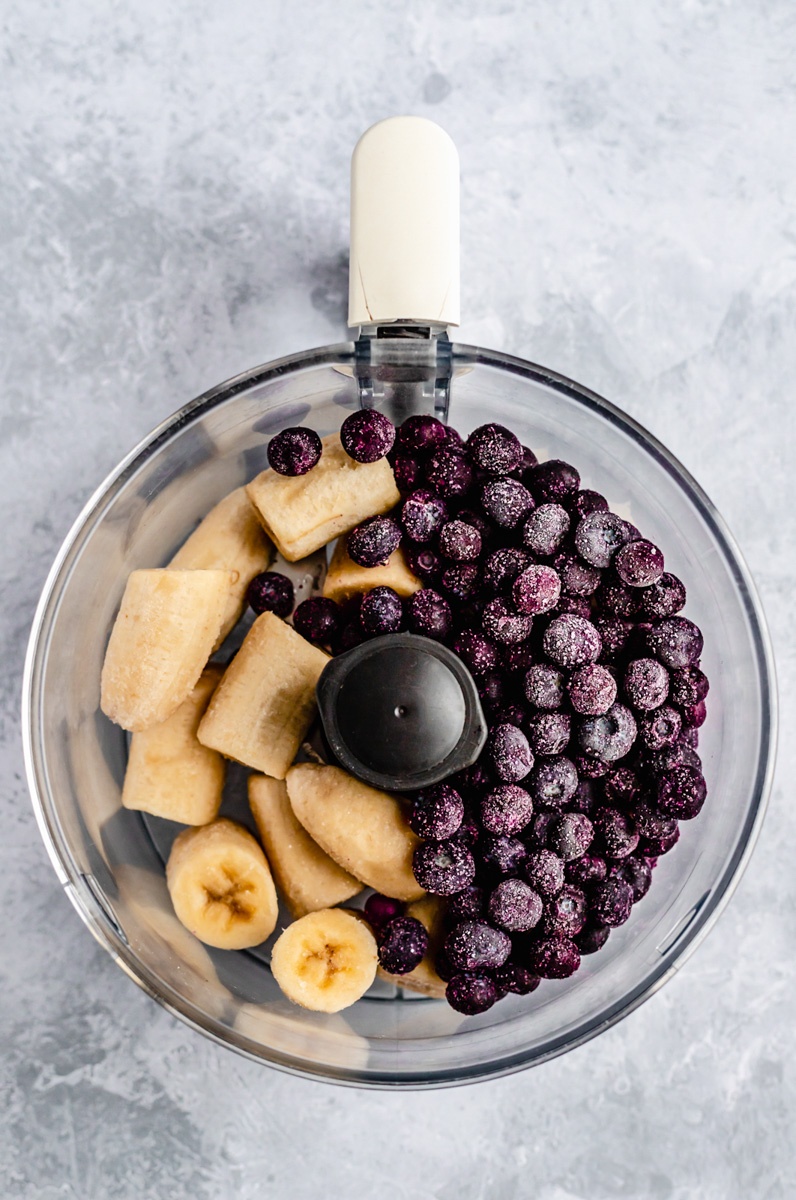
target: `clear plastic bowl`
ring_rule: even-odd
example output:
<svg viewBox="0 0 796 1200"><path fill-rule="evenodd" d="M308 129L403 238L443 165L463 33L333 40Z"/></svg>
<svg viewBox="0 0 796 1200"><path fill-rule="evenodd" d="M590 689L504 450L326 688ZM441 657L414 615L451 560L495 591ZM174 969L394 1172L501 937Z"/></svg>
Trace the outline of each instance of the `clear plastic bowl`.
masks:
<svg viewBox="0 0 796 1200"><path fill-rule="evenodd" d="M770 647L756 594L740 555L712 504L689 475L655 439L609 403L569 380L520 360L464 346L453 346L450 422L463 433L496 418L510 427L542 457L562 457L578 466L586 487L593 487L665 549L667 567L687 581L689 614L705 631L704 665L711 682L709 717L699 742L710 793L701 817L683 825L681 841L655 870L652 889L624 926L567 981L547 981L530 997L509 997L480 1017L462 1018L443 1002L405 996L384 985L337 1017L293 1007L275 986L263 954L207 950L175 920L166 889L157 824L119 806L126 759L126 735L99 712L99 675L107 639L129 571L166 562L193 526L223 495L264 469L267 435L300 421L326 435L358 404L354 345L348 343L281 360L239 376L193 401L154 431L103 484L78 519L53 566L35 618L26 668L24 730L29 781L43 838L63 887L98 941L143 989L192 1027L249 1057L298 1074L364 1086L437 1086L501 1075L541 1062L580 1044L628 1014L670 977L716 919L743 871L762 819L773 763L775 703Z"/></svg>

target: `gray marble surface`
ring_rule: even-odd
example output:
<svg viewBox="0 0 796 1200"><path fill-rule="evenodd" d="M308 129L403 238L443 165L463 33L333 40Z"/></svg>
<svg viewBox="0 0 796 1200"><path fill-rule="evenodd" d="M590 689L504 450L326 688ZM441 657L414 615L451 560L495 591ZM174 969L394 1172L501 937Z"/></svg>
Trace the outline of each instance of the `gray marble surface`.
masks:
<svg viewBox="0 0 796 1200"><path fill-rule="evenodd" d="M638 5L536 0L422 2L138 0L136 4L5 0L0 38L0 245L2 618L0 912L0 1194L17 1198L363 1198L598 1200L613 1198L780 1200L796 1195L796 886L793 818L796 542L793 499L796 354L796 176L794 172L796 16L792 0L650 0ZM250 1064L202 1040L147 999L93 942L60 890L35 828L22 771L18 708L23 651L34 604L57 546L92 488L139 437L190 396L259 360L340 338L344 313L348 154L359 133L375 119L404 110L437 118L457 140L463 164L463 338L528 356L591 384L650 426L698 477L734 529L762 592L778 656L784 733L770 813L749 871L718 927L673 982L625 1022L578 1051L530 1073L461 1090L428 1094L364 1094L301 1081Z"/></svg>

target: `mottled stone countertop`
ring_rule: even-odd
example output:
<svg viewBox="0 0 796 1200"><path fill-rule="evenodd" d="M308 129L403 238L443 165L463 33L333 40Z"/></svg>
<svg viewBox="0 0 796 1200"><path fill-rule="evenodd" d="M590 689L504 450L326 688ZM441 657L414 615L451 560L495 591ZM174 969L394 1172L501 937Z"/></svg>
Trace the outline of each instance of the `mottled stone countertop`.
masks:
<svg viewBox="0 0 796 1200"><path fill-rule="evenodd" d="M710 0L649 0L642 4L486 2L267 0L138 0L137 4L6 0L0 49L0 243L2 623L0 896L0 1194L42 1200L283 1198L557 1200L785 1200L796 1195L796 824L793 819L796 569L794 382L796 378L796 10L791 0L749 4ZM535 1071L465 1089L419 1095L339 1090L262 1069L200 1038L145 997L95 944L62 893L37 833L22 772L19 708L21 665L33 608L54 553L86 497L131 445L182 402L249 365L310 345L340 340L345 316L348 156L357 137L376 118L404 111L435 117L457 140L463 167L463 338L541 361L606 393L664 440L707 489L738 539L762 594L778 657L784 734L770 812L747 875L714 932L671 983L631 1017L586 1046Z"/></svg>

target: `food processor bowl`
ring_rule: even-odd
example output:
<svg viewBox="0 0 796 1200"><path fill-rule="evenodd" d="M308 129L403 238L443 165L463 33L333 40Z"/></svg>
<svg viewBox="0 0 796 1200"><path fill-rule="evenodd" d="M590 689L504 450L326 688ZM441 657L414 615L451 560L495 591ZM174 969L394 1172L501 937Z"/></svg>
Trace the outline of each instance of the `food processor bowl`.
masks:
<svg viewBox="0 0 796 1200"><path fill-rule="evenodd" d="M311 351L247 371L193 401L156 429L100 487L76 522L53 566L34 620L24 684L24 733L28 775L40 829L59 879L92 933L135 982L188 1025L253 1059L302 1075L363 1086L431 1087L505 1074L556 1056L615 1024L670 978L712 925L740 877L761 824L773 763L775 704L771 651L755 590L733 540L704 492L658 441L609 402L554 372L510 356L447 342L439 330L393 329L387 343L405 334L409 365L397 371L377 337ZM704 667L711 681L708 721L699 732L709 798L698 820L683 823L681 840L655 869L652 888L623 927L568 980L546 981L531 996L509 996L480 1017L462 1017L445 1003L406 994L382 982L343 1014L326 1015L291 1006L270 976L266 952L220 951L203 946L176 920L164 880L164 848L175 830L120 806L128 737L99 711L100 673L105 647L129 572L166 563L191 529L217 501L267 466L267 439L285 427L302 424L326 436L361 404L380 406L396 419L411 411L441 412L464 436L481 423L499 420L542 458L561 458L576 464L584 481L665 550L667 567L688 584L687 614L705 631ZM232 788L221 812L245 819L233 796L243 777L231 768Z"/></svg>

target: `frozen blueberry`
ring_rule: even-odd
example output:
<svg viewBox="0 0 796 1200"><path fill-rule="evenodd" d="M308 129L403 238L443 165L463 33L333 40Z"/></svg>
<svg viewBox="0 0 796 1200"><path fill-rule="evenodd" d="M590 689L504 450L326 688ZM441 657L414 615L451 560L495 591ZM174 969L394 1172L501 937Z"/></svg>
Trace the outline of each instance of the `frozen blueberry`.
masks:
<svg viewBox="0 0 796 1200"><path fill-rule="evenodd" d="M678 577L665 571L659 581L649 587L639 591L639 608L641 613L649 619L662 618L673 615L681 610L686 604L686 591L685 587Z"/></svg>
<svg viewBox="0 0 796 1200"><path fill-rule="evenodd" d="M568 713L558 712L536 712L528 718L526 726L527 734L531 749L535 755L559 755L565 750L570 740L571 720Z"/></svg>
<svg viewBox="0 0 796 1200"><path fill-rule="evenodd" d="M637 773L627 766L619 766L610 771L603 783L603 790L606 799L611 806L623 808L629 808L639 799L641 787Z"/></svg>
<svg viewBox="0 0 796 1200"><path fill-rule="evenodd" d="M609 615L625 618L631 618L637 613L639 605L639 591L615 580L609 580L601 585L597 597L598 603L602 612Z"/></svg>
<svg viewBox="0 0 796 1200"><path fill-rule="evenodd" d="M545 631L543 638L543 648L546 655L558 665L570 669L595 661L599 656L602 643L597 628L589 621L569 614L565 614L552 620Z"/></svg>
<svg viewBox="0 0 796 1200"><path fill-rule="evenodd" d="M440 580L440 587L453 599L459 601L467 601L478 593L480 582L480 572L478 566L473 563L456 563L443 569Z"/></svg>
<svg viewBox="0 0 796 1200"><path fill-rule="evenodd" d="M462 921L474 920L483 916L486 905L486 896L483 888L476 885L471 885L448 899L445 917L454 925Z"/></svg>
<svg viewBox="0 0 796 1200"><path fill-rule="evenodd" d="M673 671L671 676L670 699L675 705L685 708L689 708L704 700L709 690L709 683L707 678L698 667L692 666Z"/></svg>
<svg viewBox="0 0 796 1200"><path fill-rule="evenodd" d="M371 925L377 931L396 917L402 915L404 908L403 902L374 892L366 901L364 907L364 913Z"/></svg>
<svg viewBox="0 0 796 1200"><path fill-rule="evenodd" d="M527 716L527 711L525 707L517 703L505 702L493 713L495 726L508 724L522 728Z"/></svg>
<svg viewBox="0 0 796 1200"><path fill-rule="evenodd" d="M247 602L254 612L258 614L270 612L282 618L289 616L293 608L294 600L294 587L290 579L278 572L266 571L256 576L249 585L247 591Z"/></svg>
<svg viewBox="0 0 796 1200"><path fill-rule="evenodd" d="M669 705L664 705L656 710L643 714L639 721L638 729L640 739L649 750L655 751L674 744L679 738L682 727L682 718L680 712Z"/></svg>
<svg viewBox="0 0 796 1200"><path fill-rule="evenodd" d="M491 970L501 966L508 958L512 948L511 938L503 931L495 928L485 920L464 921L453 928L445 940L444 947L448 959L454 968L463 971Z"/></svg>
<svg viewBox="0 0 796 1200"><path fill-rule="evenodd" d="M466 508L461 508L458 512L456 519L477 530L481 537L483 548L492 540L494 530L490 522L481 514L472 509Z"/></svg>
<svg viewBox="0 0 796 1200"><path fill-rule="evenodd" d="M572 707L580 715L600 715L608 711L615 701L617 693L616 681L609 670L597 663L589 663L575 670L569 680L568 690Z"/></svg>
<svg viewBox="0 0 796 1200"><path fill-rule="evenodd" d="M674 616L656 621L648 632L646 639L649 650L668 668L672 670L685 668L694 664L699 660L703 647L703 637L698 627L688 619L678 616Z"/></svg>
<svg viewBox="0 0 796 1200"><path fill-rule="evenodd" d="M530 849L541 849L546 847L548 831L556 815L555 811L545 811L536 813L528 829L524 830L524 837Z"/></svg>
<svg viewBox="0 0 796 1200"><path fill-rule="evenodd" d="M570 517L565 508L555 503L546 503L533 510L527 518L523 528L523 544L536 555L551 556L558 551L570 527Z"/></svg>
<svg viewBox="0 0 796 1200"><path fill-rule="evenodd" d="M595 786L591 778L582 776L578 762L576 761L576 767L579 777L578 786L570 804L572 811L588 815L596 803Z"/></svg>
<svg viewBox="0 0 796 1200"><path fill-rule="evenodd" d="M371 636L379 636L396 632L401 628L403 616L403 607L401 599L392 588L385 586L377 586L364 595L360 610L360 623L364 631Z"/></svg>
<svg viewBox="0 0 796 1200"><path fill-rule="evenodd" d="M496 982L488 974L460 973L451 977L446 987L446 1000L453 1009L465 1015L477 1015L487 1011L501 998L501 992Z"/></svg>
<svg viewBox="0 0 796 1200"><path fill-rule="evenodd" d="M466 446L472 461L478 469L496 475L506 475L520 467L523 462L523 448L515 434L499 424L491 423L476 428L467 440Z"/></svg>
<svg viewBox="0 0 796 1200"><path fill-rule="evenodd" d="M557 895L564 885L565 879L563 860L551 850L545 848L541 848L530 853L523 864L523 874L532 888L544 898L548 898Z"/></svg>
<svg viewBox="0 0 796 1200"><path fill-rule="evenodd" d="M464 440L455 428L446 424L444 427L445 441L441 444L449 448L459 449L464 451Z"/></svg>
<svg viewBox="0 0 796 1200"><path fill-rule="evenodd" d="M473 483L473 471L471 465L463 455L450 449L444 449L435 453L426 464L425 474L428 484L442 497L447 499L462 496L467 493Z"/></svg>
<svg viewBox="0 0 796 1200"><path fill-rule="evenodd" d="M472 883L475 875L475 863L471 851L461 839L450 839L442 841L427 841L416 847L413 857L413 869L417 882L430 893L440 895L453 895Z"/></svg>
<svg viewBox="0 0 796 1200"><path fill-rule="evenodd" d="M580 953L574 941L565 936L555 935L535 940L529 948L526 966L535 974L543 978L557 979L569 977L576 972L580 965Z"/></svg>
<svg viewBox="0 0 796 1200"><path fill-rule="evenodd" d="M328 645L342 628L342 610L333 600L323 597L312 597L297 606L293 616L293 624L297 632L316 645Z"/></svg>
<svg viewBox="0 0 796 1200"><path fill-rule="evenodd" d="M693 767L684 765L675 768L672 772L659 780L657 790L657 803L661 812L668 816L681 820L689 820L697 816L701 810L706 796L706 783L701 773Z"/></svg>
<svg viewBox="0 0 796 1200"><path fill-rule="evenodd" d="M339 633L335 638L332 646L334 653L338 654L354 648L364 642L367 636L362 629L358 619L352 620L343 626Z"/></svg>
<svg viewBox="0 0 796 1200"><path fill-rule="evenodd" d="M633 901L633 889L627 882L615 876L593 886L590 899L591 917L596 923L614 928L623 924L630 917Z"/></svg>
<svg viewBox="0 0 796 1200"><path fill-rule="evenodd" d="M698 728L689 726L684 728L680 739L680 743L689 747L695 750L698 746L699 742L699 735Z"/></svg>
<svg viewBox="0 0 796 1200"><path fill-rule="evenodd" d="M480 633L472 630L464 630L453 643L453 650L462 660L475 677L483 676L497 667L499 659L498 651L495 645Z"/></svg>
<svg viewBox="0 0 796 1200"><path fill-rule="evenodd" d="M496 642L502 645L513 645L525 640L531 633L533 621L532 617L518 613L502 598L498 597L487 604L483 610L482 623L485 633Z"/></svg>
<svg viewBox="0 0 796 1200"><path fill-rule="evenodd" d="M468 562L475 561L481 553L481 536L477 529L458 519L446 523L441 527L439 535L439 550L444 557L450 560L462 562Z"/></svg>
<svg viewBox="0 0 796 1200"><path fill-rule="evenodd" d="M596 616L594 623L600 635L602 643L601 659L611 662L621 655L625 650L634 628L632 622L621 618Z"/></svg>
<svg viewBox="0 0 796 1200"><path fill-rule="evenodd" d="M392 468L397 487L402 494L412 493L420 485L423 475L423 468L417 459L406 454L398 453L392 460Z"/></svg>
<svg viewBox="0 0 796 1200"><path fill-rule="evenodd" d="M427 952L429 939L427 930L417 918L399 915L381 927L378 934L378 957L381 967L390 974L400 975L407 974L418 966Z"/></svg>
<svg viewBox="0 0 796 1200"><path fill-rule="evenodd" d="M530 994L538 988L540 981L539 977L532 974L529 970L514 962L510 961L494 971L493 976L495 983L503 992L524 995Z"/></svg>
<svg viewBox="0 0 796 1200"><path fill-rule="evenodd" d="M446 426L436 418L428 415L415 415L407 418L400 426L397 433L397 441L401 450L413 455L430 453L444 446L448 440Z"/></svg>
<svg viewBox="0 0 796 1200"><path fill-rule="evenodd" d="M576 940L576 944L581 954L586 955L597 953L606 943L610 934L610 929L607 925L589 924L581 931Z"/></svg>
<svg viewBox="0 0 796 1200"><path fill-rule="evenodd" d="M582 929L587 917L588 907L585 893L578 887L567 882L559 894L545 903L542 921L542 929L546 935L561 935L574 938Z"/></svg>
<svg viewBox="0 0 796 1200"><path fill-rule="evenodd" d="M551 666L544 664L535 664L530 667L525 677L524 686L525 694L529 704L537 708L547 710L555 710L560 708L566 695L565 678L561 671Z"/></svg>
<svg viewBox="0 0 796 1200"><path fill-rule="evenodd" d="M603 807L596 810L592 817L594 829L602 846L604 854L610 859L624 859L637 849L640 836L632 819L625 814L608 807Z"/></svg>
<svg viewBox="0 0 796 1200"><path fill-rule="evenodd" d="M494 778L483 755L479 759L454 777L455 786L466 790L470 794L479 794L494 787Z"/></svg>
<svg viewBox="0 0 796 1200"><path fill-rule="evenodd" d="M275 434L268 445L268 460L270 467L278 473L285 476L297 476L304 475L314 467L320 459L322 451L322 441L315 431L301 427L292 427Z"/></svg>
<svg viewBox="0 0 796 1200"><path fill-rule="evenodd" d="M439 579L443 569L443 563L434 551L426 547L421 548L413 547L408 547L406 553L407 562L412 573L424 583L434 583Z"/></svg>
<svg viewBox="0 0 796 1200"><path fill-rule="evenodd" d="M614 567L620 579L630 588L641 588L648 587L658 582L663 575L664 561L662 552L651 542L642 539L628 543L619 550L614 559Z"/></svg>
<svg viewBox="0 0 796 1200"><path fill-rule="evenodd" d="M625 692L631 705L640 711L650 711L661 706L667 698L670 684L668 673L661 663L651 658L640 658L630 662L625 673L623 684Z"/></svg>
<svg viewBox="0 0 796 1200"><path fill-rule="evenodd" d="M638 763L639 770L646 770L656 776L666 774L679 765L696 765L689 762L689 748L680 740L674 743L644 754Z"/></svg>
<svg viewBox="0 0 796 1200"><path fill-rule="evenodd" d="M508 592L517 576L531 563L530 555L521 549L513 547L505 547L493 551L486 559L484 563L484 584L486 588L495 593Z"/></svg>
<svg viewBox="0 0 796 1200"><path fill-rule="evenodd" d="M344 450L349 457L360 463L373 463L386 456L392 448L395 441L396 431L394 426L386 415L376 410L361 410L352 413L343 421L340 431L341 442Z"/></svg>
<svg viewBox="0 0 796 1200"><path fill-rule="evenodd" d="M496 835L508 836L518 833L526 827L533 814L533 801L528 792L515 784L505 784L496 788L485 796L481 803L480 810L481 822L485 830ZM502 727L507 730L513 727Z"/></svg>
<svg viewBox="0 0 796 1200"><path fill-rule="evenodd" d="M567 881L582 886L587 884L604 880L609 873L605 859L600 856L586 854L579 858L569 861L565 867L565 876Z"/></svg>
<svg viewBox="0 0 796 1200"><path fill-rule="evenodd" d="M517 577L512 586L512 598L517 609L523 614L534 615L552 610L558 601L561 589L561 579L553 568L542 565L530 565Z"/></svg>
<svg viewBox="0 0 796 1200"><path fill-rule="evenodd" d="M515 875L528 855L528 848L518 838L503 836L484 836L478 844L478 852L480 860L484 867L493 875L504 876Z"/></svg>
<svg viewBox="0 0 796 1200"><path fill-rule="evenodd" d="M513 724L501 724L493 727L490 733L488 744L488 751L496 776L505 783L516 783L525 778L533 765L534 759L528 740L522 730ZM507 829L492 829L491 832L514 832Z"/></svg>
<svg viewBox="0 0 796 1200"><path fill-rule="evenodd" d="M638 850L639 854L646 858L662 856L670 851L678 843L680 836L680 830L675 821L672 832L656 838L642 837L639 843Z"/></svg>
<svg viewBox="0 0 796 1200"><path fill-rule="evenodd" d="M637 856L629 856L622 864L615 875L632 887L634 903L644 897L649 890L652 880L652 870L645 859Z"/></svg>
<svg viewBox="0 0 796 1200"><path fill-rule="evenodd" d="M461 825L455 836L464 842L469 848L473 849L478 844L482 834L481 827L473 815L465 810L465 815Z"/></svg>
<svg viewBox="0 0 796 1200"><path fill-rule="evenodd" d="M580 485L580 478L576 468L560 460L548 460L532 468L527 478L534 495L542 502L561 502L576 494Z"/></svg>
<svg viewBox="0 0 796 1200"><path fill-rule="evenodd" d="M601 493L589 489L582 489L569 497L567 501L571 510L576 518L581 519L593 512L600 511L607 511L609 507L607 500Z"/></svg>
<svg viewBox="0 0 796 1200"><path fill-rule="evenodd" d="M530 775L529 786L532 798L543 808L559 810L564 807L577 790L578 778L574 763L568 758L561 756L549 756L540 759L535 765Z"/></svg>
<svg viewBox="0 0 796 1200"><path fill-rule="evenodd" d="M606 713L599 716L585 718L580 721L578 731L578 741L584 755L611 763L627 755L632 747L637 735L637 725L632 713L627 707L616 702Z"/></svg>
<svg viewBox="0 0 796 1200"><path fill-rule="evenodd" d="M566 613L586 619L591 619L593 610L590 601L586 598L566 595L562 595L556 607L556 612L561 615Z"/></svg>
<svg viewBox="0 0 796 1200"><path fill-rule="evenodd" d="M447 506L443 500L427 489L419 489L408 496L401 507L400 516L401 525L407 537L413 542L424 544L431 541L447 519L448 513Z"/></svg>
<svg viewBox="0 0 796 1200"><path fill-rule="evenodd" d="M507 673L520 675L524 678L529 669L533 666L535 660L538 656L531 642L527 640L513 645L504 646L502 654L502 665Z"/></svg>
<svg viewBox="0 0 796 1200"><path fill-rule="evenodd" d="M497 926L511 933L525 932L537 925L542 916L543 906L541 898L528 884L518 879L507 879L499 883L489 898L488 907L489 919Z"/></svg>
<svg viewBox="0 0 796 1200"><path fill-rule="evenodd" d="M352 530L348 536L347 547L349 555L354 562L363 567L373 567L386 564L391 555L397 548L401 540L401 529L393 519L383 516L376 516L364 522Z"/></svg>
<svg viewBox="0 0 796 1200"><path fill-rule="evenodd" d="M498 671L493 670L485 673L475 679L478 692L491 717L505 703L506 695L506 689L503 677Z"/></svg>
<svg viewBox="0 0 796 1200"><path fill-rule="evenodd" d="M602 568L609 566L616 552L633 538L631 528L625 520L613 513L605 511L596 511L581 519L575 531L575 546L578 553L586 562L595 567Z"/></svg>
<svg viewBox="0 0 796 1200"><path fill-rule="evenodd" d="M594 837L594 830L591 820L583 814L575 812L564 814L552 822L548 834L548 846L566 862L581 858L589 847Z"/></svg>
<svg viewBox="0 0 796 1200"><path fill-rule="evenodd" d="M464 817L464 803L458 791L447 783L441 783L423 790L415 797L409 816L409 825L420 837L438 840L445 840L457 833Z"/></svg>
<svg viewBox="0 0 796 1200"><path fill-rule="evenodd" d="M510 478L501 478L486 484L481 491L481 503L486 513L498 525L504 528L513 528L518 525L534 506L534 501L529 491L517 480Z"/></svg>
<svg viewBox="0 0 796 1200"><path fill-rule="evenodd" d="M555 556L552 564L560 576L562 592L566 595L581 598L591 597L598 588L601 581L601 574L600 570L585 563L573 555L566 553L562 553Z"/></svg>
<svg viewBox="0 0 796 1200"><path fill-rule="evenodd" d="M662 813L652 804L647 801L639 801L632 810L635 826L642 838L647 841L663 841L671 839L677 831L677 820Z"/></svg>
<svg viewBox="0 0 796 1200"><path fill-rule="evenodd" d="M707 715L707 710L704 701L699 701L696 705L686 707L681 710L683 726L693 729L698 729L703 725Z"/></svg>
<svg viewBox="0 0 796 1200"><path fill-rule="evenodd" d="M432 589L424 588L412 594L405 603L407 625L410 632L437 640L444 640L450 634L452 626L452 618L450 606L446 599Z"/></svg>
<svg viewBox="0 0 796 1200"><path fill-rule="evenodd" d="M611 764L597 757L582 755L575 755L575 764L579 777L588 781L598 779L607 774L610 769Z"/></svg>

